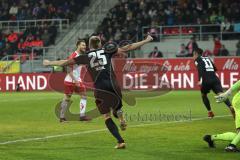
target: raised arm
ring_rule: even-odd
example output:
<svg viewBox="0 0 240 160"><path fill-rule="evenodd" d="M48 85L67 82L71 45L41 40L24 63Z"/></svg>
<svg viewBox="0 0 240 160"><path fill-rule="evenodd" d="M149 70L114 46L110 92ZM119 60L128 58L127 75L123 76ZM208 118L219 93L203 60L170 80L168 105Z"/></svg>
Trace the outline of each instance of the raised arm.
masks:
<svg viewBox="0 0 240 160"><path fill-rule="evenodd" d="M125 52L134 50L152 41L154 39L149 35L148 34L147 38L141 41L131 44L124 46L118 49L118 52Z"/></svg>
<svg viewBox="0 0 240 160"><path fill-rule="evenodd" d="M43 63L44 66L66 66L71 65L77 63L72 59L68 59L70 60L62 60L54 61L44 60Z"/></svg>

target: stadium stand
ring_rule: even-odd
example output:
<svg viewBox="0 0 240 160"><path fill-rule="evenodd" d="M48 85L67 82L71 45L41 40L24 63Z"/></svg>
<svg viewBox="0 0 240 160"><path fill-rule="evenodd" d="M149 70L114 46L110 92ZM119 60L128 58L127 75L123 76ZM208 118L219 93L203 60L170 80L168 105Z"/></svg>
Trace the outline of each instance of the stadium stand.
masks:
<svg viewBox="0 0 240 160"><path fill-rule="evenodd" d="M101 33L105 33L106 40L113 40L117 41L121 39L134 39L137 34L141 38L141 30L143 26L152 26L145 32L149 32L153 34L158 34L160 32L164 35L175 35L180 33L183 34L191 34L197 30L193 27L182 27L184 28L173 27L165 28L161 31L160 31L154 26L163 26L186 25L192 25L215 24L221 24L222 31L232 31L233 29L230 23L235 23L240 21L239 12L240 4L240 0L171 0L167 1L143 0L120 0L119 4L112 8L102 22L98 27L97 31ZM207 30L217 30L213 27L211 28L207 28Z"/></svg>
<svg viewBox="0 0 240 160"><path fill-rule="evenodd" d="M67 19L71 22L75 21L78 15L82 12L83 8L89 4L89 0L74 0L70 1L58 0L42 0L38 1L26 0L4 0L0 2L0 21L9 21L15 22L23 20L61 19ZM30 26L21 32L17 31L5 29L0 27L0 59L7 55L14 55L18 54L25 55L29 55L32 51L32 47L44 47L55 44L55 40L58 32L55 23L57 22L48 21L50 22L41 22L36 27ZM34 55L39 55L42 53L41 50L35 50Z"/></svg>

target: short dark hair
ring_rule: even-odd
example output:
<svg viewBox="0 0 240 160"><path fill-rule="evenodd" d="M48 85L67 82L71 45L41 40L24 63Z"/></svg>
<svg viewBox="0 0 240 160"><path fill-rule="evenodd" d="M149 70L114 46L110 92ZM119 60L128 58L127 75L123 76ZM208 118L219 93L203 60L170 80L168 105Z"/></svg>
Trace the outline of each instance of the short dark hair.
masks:
<svg viewBox="0 0 240 160"><path fill-rule="evenodd" d="M81 43L86 43L84 39L81 39L79 38L76 43L76 47L77 46Z"/></svg>
<svg viewBox="0 0 240 160"><path fill-rule="evenodd" d="M89 48L97 49L99 47L99 43L101 43L101 42L100 38L96 36L92 36L91 38L90 36L89 43Z"/></svg>
<svg viewBox="0 0 240 160"><path fill-rule="evenodd" d="M196 48L195 50L194 48L194 52L195 52L200 56L202 56L203 52L204 51L200 48Z"/></svg>

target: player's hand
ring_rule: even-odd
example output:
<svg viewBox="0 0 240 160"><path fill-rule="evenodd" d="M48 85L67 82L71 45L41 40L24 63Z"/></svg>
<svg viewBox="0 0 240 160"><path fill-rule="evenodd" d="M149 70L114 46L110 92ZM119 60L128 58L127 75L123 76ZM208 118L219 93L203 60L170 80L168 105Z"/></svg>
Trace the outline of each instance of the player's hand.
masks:
<svg viewBox="0 0 240 160"><path fill-rule="evenodd" d="M228 94L225 92L220 94L216 96L215 96L217 104L218 103L224 102L228 97Z"/></svg>
<svg viewBox="0 0 240 160"><path fill-rule="evenodd" d="M201 83L203 82L199 81L196 83L200 86L203 84Z"/></svg>
<svg viewBox="0 0 240 160"><path fill-rule="evenodd" d="M149 35L146 37L146 41L149 42L153 40L153 37Z"/></svg>
<svg viewBox="0 0 240 160"><path fill-rule="evenodd" d="M50 61L48 60L43 60L43 65L45 66L49 66L50 65Z"/></svg>

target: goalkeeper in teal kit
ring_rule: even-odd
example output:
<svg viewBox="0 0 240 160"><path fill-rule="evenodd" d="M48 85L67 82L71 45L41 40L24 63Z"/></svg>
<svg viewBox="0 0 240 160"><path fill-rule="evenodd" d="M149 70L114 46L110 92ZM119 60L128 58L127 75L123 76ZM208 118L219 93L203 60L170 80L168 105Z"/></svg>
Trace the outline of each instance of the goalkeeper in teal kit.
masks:
<svg viewBox="0 0 240 160"><path fill-rule="evenodd" d="M237 92L233 98L232 103L233 107L235 111L235 123L237 132L236 133L232 132L227 132L222 134L210 135L205 135L204 137L204 141L206 141L211 148L215 147L215 146L214 142L218 140L230 141L230 143L225 149L226 151L231 152L240 152L240 150L236 147L237 145L240 141L240 79L239 81L235 83L232 87L225 92L215 97L217 102L219 103L224 101L227 97L231 95L232 93Z"/></svg>

